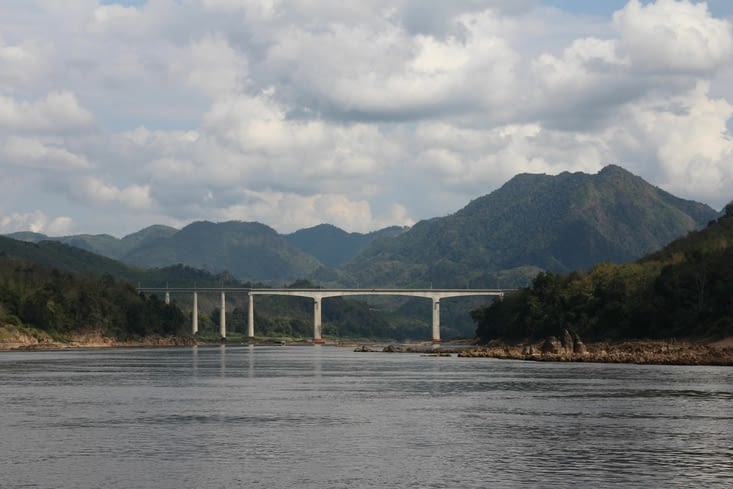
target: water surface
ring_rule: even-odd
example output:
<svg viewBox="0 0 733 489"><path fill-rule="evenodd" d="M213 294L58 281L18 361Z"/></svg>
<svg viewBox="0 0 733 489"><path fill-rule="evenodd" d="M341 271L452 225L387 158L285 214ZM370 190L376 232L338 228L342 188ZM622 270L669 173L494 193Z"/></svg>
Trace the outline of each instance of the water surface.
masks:
<svg viewBox="0 0 733 489"><path fill-rule="evenodd" d="M0 479L1 488L247 488L498 487L730 487L733 483L733 368L544 363L380 353L357 353L333 347L228 347L37 352L0 353Z"/></svg>

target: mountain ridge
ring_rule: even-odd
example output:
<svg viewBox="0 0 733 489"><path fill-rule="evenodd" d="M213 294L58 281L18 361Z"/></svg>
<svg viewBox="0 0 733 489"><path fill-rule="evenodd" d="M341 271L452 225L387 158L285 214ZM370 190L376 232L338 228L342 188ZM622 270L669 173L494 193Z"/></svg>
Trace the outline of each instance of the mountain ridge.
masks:
<svg viewBox="0 0 733 489"><path fill-rule="evenodd" d="M699 227L721 215L708 206L672 196L616 165L609 165L594 175L564 172L555 176L540 174L519 174L495 191L472 201L465 207L448 216L421 221L389 242L376 241L345 267L345 271L364 283L379 283L392 279L395 286L429 282L436 286L461 286L470 281L482 286L491 286L482 275L485 271L508 270L530 265L553 271L565 271L590 267L600 261L624 262L638 258Z"/></svg>
<svg viewBox="0 0 733 489"><path fill-rule="evenodd" d="M263 223L232 221L218 223L198 221L179 229L155 224L119 239L106 235L76 235L54 238L35 233L24 232L8 235L36 242L43 239L60 241L140 267L160 267L181 264L214 272L228 271L241 280L278 282L309 278L317 283L377 286L496 286L498 282L510 287L526 283L539 269L559 272L588 267L599 261L625 262L641 257L691 230L698 229L721 214L704 204L679 198L650 184L617 165L608 165L595 174L563 172L557 175L522 173L513 177L498 189L471 201L453 214L420 221L410 228L391 227L369 233L350 233L330 224L322 224L283 235Z"/></svg>

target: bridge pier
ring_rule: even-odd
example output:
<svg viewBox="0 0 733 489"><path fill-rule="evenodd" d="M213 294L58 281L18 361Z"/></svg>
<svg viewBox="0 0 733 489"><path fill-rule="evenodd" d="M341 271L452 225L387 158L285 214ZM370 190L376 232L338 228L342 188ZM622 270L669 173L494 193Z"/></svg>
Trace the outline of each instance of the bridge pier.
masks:
<svg viewBox="0 0 733 489"><path fill-rule="evenodd" d="M433 297L432 300L433 304L432 321L432 342L436 344L441 342L440 333L440 302L439 298Z"/></svg>
<svg viewBox="0 0 733 489"><path fill-rule="evenodd" d="M321 309L321 304L322 296L313 296L314 302L314 331L312 343L316 344L323 344L324 342L321 335L322 322Z"/></svg>
<svg viewBox="0 0 733 489"><path fill-rule="evenodd" d="M254 316L253 297L250 292L248 295L248 330L247 335L250 341L254 339Z"/></svg>
<svg viewBox="0 0 733 489"><path fill-rule="evenodd" d="M220 336L222 340L226 340L226 303L225 292L221 290L221 299L220 322Z"/></svg>
<svg viewBox="0 0 733 489"><path fill-rule="evenodd" d="M194 290L193 295L192 320L192 334L195 335L198 333L198 292Z"/></svg>

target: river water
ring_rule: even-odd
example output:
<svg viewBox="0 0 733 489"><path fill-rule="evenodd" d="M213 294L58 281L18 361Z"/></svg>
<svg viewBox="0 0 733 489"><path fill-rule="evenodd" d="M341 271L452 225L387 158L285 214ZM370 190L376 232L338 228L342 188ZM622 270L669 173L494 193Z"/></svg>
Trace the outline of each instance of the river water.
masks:
<svg viewBox="0 0 733 489"><path fill-rule="evenodd" d="M230 347L159 348L42 352L9 352L0 354L0 488L331 488L690 487L733 487L733 368L544 363L421 356L417 354L359 353L336 347Z"/></svg>

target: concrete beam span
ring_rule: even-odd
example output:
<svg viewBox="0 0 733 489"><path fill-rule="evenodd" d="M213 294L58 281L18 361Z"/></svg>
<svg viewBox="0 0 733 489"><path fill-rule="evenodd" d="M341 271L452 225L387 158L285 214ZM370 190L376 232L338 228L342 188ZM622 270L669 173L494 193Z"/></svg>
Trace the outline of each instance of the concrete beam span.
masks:
<svg viewBox="0 0 733 489"><path fill-rule="evenodd" d="M308 297L313 298L318 297L323 298L343 296L396 296L419 297L435 299L439 300L444 298L478 296L503 296L507 290L505 289L403 289L399 288L379 289L328 289L324 288L316 289L304 289L278 288L276 289L249 289L249 295L278 295Z"/></svg>
<svg viewBox="0 0 733 489"><path fill-rule="evenodd" d="M321 332L322 326L322 300L331 297L358 296L394 296L417 297L432 299L432 340L436 343L440 343L440 300L458 297L487 296L501 297L512 289L432 289L376 288L367 289L363 288L350 289L342 288L274 288L197 287L150 288L138 287L138 292L165 292L167 303L170 299L170 293L177 292L193 293L193 321L192 330L195 335L198 331L198 293L221 293L221 303L220 332L222 339L226 338L226 304L225 293L246 293L248 297L248 335L249 339L254 339L254 295L271 295L305 297L313 299L314 303L314 324L313 343L318 344L323 343Z"/></svg>

